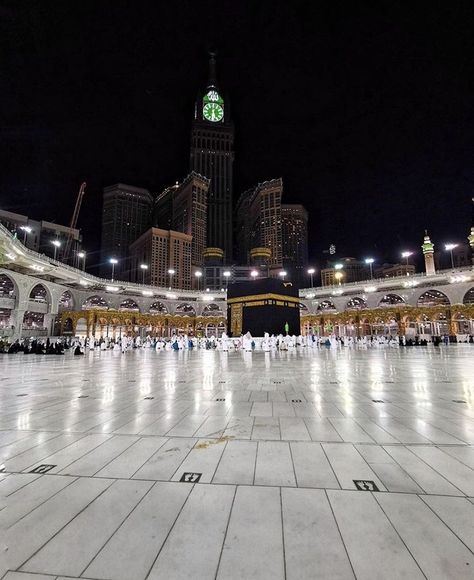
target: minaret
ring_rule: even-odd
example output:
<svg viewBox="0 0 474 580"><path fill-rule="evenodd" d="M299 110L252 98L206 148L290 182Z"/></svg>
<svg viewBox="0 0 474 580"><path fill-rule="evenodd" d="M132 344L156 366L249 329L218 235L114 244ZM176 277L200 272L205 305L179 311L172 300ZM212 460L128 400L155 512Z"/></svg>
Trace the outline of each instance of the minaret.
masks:
<svg viewBox="0 0 474 580"><path fill-rule="evenodd" d="M427 275L435 274L434 255L434 245L431 241L429 236L426 230L425 232L424 242L421 247L424 255L425 261L425 270Z"/></svg>

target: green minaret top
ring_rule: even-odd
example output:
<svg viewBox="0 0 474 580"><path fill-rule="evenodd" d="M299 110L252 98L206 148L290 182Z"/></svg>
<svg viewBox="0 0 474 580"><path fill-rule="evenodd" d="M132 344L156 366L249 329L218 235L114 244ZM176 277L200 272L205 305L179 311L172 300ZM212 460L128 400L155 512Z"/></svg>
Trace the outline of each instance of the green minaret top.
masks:
<svg viewBox="0 0 474 580"><path fill-rule="evenodd" d="M429 254L435 253L434 252L434 245L431 241L429 236L426 230L425 231L424 242L421 247L424 255Z"/></svg>

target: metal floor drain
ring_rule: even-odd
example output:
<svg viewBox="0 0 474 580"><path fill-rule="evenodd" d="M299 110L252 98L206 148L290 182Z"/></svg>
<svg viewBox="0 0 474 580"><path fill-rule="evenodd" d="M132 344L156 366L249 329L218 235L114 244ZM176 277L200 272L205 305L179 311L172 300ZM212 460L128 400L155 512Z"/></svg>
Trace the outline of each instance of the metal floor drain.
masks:
<svg viewBox="0 0 474 580"><path fill-rule="evenodd" d="M373 398L372 402L377 403L384 403L384 401L382 400L374 400Z"/></svg>

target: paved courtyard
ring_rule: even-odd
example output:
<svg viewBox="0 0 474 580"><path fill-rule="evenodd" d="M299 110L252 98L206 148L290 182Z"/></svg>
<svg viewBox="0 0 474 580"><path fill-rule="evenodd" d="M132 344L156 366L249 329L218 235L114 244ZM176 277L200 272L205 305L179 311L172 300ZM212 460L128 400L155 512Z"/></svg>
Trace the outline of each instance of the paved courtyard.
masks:
<svg viewBox="0 0 474 580"><path fill-rule="evenodd" d="M455 345L441 348L383 349L330 351L326 349L276 353L162 352L139 350L126 353L92 351L86 357L2 355L0 359L0 456L4 471L0 476L0 579L17 580L80 578L108 580L303 579L474 578L474 345Z"/></svg>

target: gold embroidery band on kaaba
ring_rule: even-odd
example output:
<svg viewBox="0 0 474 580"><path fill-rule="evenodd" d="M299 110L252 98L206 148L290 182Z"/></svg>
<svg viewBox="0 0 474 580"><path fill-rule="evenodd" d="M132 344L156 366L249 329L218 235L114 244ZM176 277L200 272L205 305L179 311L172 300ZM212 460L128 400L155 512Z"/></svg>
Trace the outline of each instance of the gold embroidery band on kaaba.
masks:
<svg viewBox="0 0 474 580"><path fill-rule="evenodd" d="M242 303L244 306L265 305L269 304L281 306L285 305L290 306L299 305L301 300L297 297L270 293L266 294L243 296L240 297L230 298L227 301L228 304L238 303ZM258 301L258 305L254 303ZM291 304L284 304L289 303Z"/></svg>

